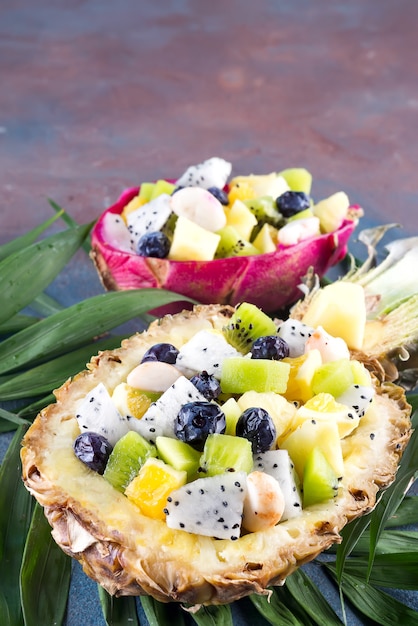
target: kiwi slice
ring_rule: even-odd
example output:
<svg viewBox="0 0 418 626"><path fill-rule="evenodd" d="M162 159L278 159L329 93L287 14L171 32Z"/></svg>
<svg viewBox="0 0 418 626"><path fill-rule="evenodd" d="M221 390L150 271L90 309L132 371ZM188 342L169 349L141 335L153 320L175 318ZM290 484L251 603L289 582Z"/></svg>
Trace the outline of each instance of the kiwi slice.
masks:
<svg viewBox="0 0 418 626"><path fill-rule="evenodd" d="M270 224L277 228L278 228L284 224L284 219L277 207L275 199L270 196L261 196L248 200L244 200L244 204L248 207L255 216L260 227L265 223Z"/></svg>
<svg viewBox="0 0 418 626"><path fill-rule="evenodd" d="M306 507L334 498L337 494L338 490L338 478L334 470L319 447L314 447L307 457L304 469L303 480L303 506Z"/></svg>
<svg viewBox="0 0 418 626"><path fill-rule="evenodd" d="M314 395L324 392L330 393L336 398L340 396L350 385L354 384L354 376L350 361L347 357L334 361L325 363L319 366L314 373L311 384L312 390Z"/></svg>
<svg viewBox="0 0 418 626"><path fill-rule="evenodd" d="M201 471L207 476L212 476L223 473L226 471L244 471L248 473L252 471L253 465L252 447L250 440L240 437L223 434L211 434L207 437L200 460Z"/></svg>
<svg viewBox="0 0 418 626"><path fill-rule="evenodd" d="M277 333L277 329L273 320L259 308L252 304L244 302L238 306L230 319L228 325L223 328L223 333L228 342L243 354L250 352L253 342L257 339L262 336L272 335Z"/></svg>
<svg viewBox="0 0 418 626"><path fill-rule="evenodd" d="M140 435L134 431L130 431L116 443L110 456L103 475L105 479L117 489L123 492L132 479L138 474L139 470L149 456L156 457L156 448Z"/></svg>
<svg viewBox="0 0 418 626"><path fill-rule="evenodd" d="M278 175L285 179L291 190L304 192L309 196L311 192L312 182L312 175L307 169L303 168L289 168L281 171Z"/></svg>
<svg viewBox="0 0 418 626"><path fill-rule="evenodd" d="M172 437L162 436L156 436L156 443L158 455L163 461L177 470L187 472L188 482L197 477L198 469L200 465L200 459L201 453L188 444Z"/></svg>
<svg viewBox="0 0 418 626"><path fill-rule="evenodd" d="M228 225L217 231L217 234L221 237L215 254L215 258L222 258L257 255L261 252L251 243L240 236L236 229L232 226Z"/></svg>
<svg viewBox="0 0 418 626"><path fill-rule="evenodd" d="M151 195L150 199L152 200L160 195L165 194L171 195L175 188L176 190L176 185L167 181L163 179L160 179L155 182Z"/></svg>
<svg viewBox="0 0 418 626"><path fill-rule="evenodd" d="M290 370L290 364L282 361L278 361L265 359L250 359L243 357L228 357L223 360L220 383L222 391L226 393L238 394L242 394L249 390L253 390L259 392L267 392L272 391L276 393L282 394L286 391Z"/></svg>

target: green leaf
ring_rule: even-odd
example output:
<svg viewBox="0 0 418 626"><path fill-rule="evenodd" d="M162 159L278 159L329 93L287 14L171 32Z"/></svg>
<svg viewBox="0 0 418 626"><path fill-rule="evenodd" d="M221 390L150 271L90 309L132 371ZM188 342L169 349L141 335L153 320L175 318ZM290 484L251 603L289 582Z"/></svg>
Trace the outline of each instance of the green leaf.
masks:
<svg viewBox="0 0 418 626"><path fill-rule="evenodd" d="M198 611L191 613L191 616L198 626L233 626L233 621L231 607L230 605L217 605L212 606L201 606Z"/></svg>
<svg viewBox="0 0 418 626"><path fill-rule="evenodd" d="M48 393L60 386L69 378L85 368L91 357L101 351L114 349L120 346L121 342L127 335L122 336L114 336L88 345L60 356L12 377L5 382L0 384L0 401L5 401L26 398L32 398L39 395Z"/></svg>
<svg viewBox="0 0 418 626"><path fill-rule="evenodd" d="M69 350L75 349L96 337L151 309L167 303L174 302L186 297L168 291L157 289L143 289L114 292L108 292L77 303L66 309L38 322L34 325L17 333L0 343L0 374L15 370L46 359L50 359Z"/></svg>
<svg viewBox="0 0 418 626"><path fill-rule="evenodd" d="M290 576L286 580L286 586L294 598L312 619L317 624L320 626L327 624L327 626L341 626L342 622L325 599L317 587L302 569L298 569Z"/></svg>
<svg viewBox="0 0 418 626"><path fill-rule="evenodd" d="M184 626L185 624L183 609L173 602L169 604L160 602L149 596L140 596L140 602L150 626Z"/></svg>
<svg viewBox="0 0 418 626"><path fill-rule="evenodd" d="M73 227L77 226L77 222L61 207L54 201L48 197L48 201L50 205L58 214L68 226ZM91 249L90 240L85 240L82 245L83 249L89 254Z"/></svg>
<svg viewBox="0 0 418 626"><path fill-rule="evenodd" d="M343 541L336 549L336 569L338 582L340 581L343 573L346 561L348 557L357 545L357 543L370 523L370 516L363 516L349 523L342 529L341 534Z"/></svg>
<svg viewBox="0 0 418 626"><path fill-rule="evenodd" d="M418 552L418 533L413 531L402 531L384 530L381 534L376 547L376 554L386 554L400 552L411 552L415 550ZM352 554L356 556L365 555L369 555L370 545L370 533L366 531L359 539Z"/></svg>
<svg viewBox="0 0 418 626"><path fill-rule="evenodd" d="M0 416L2 419L12 423L18 426L23 425L29 425L29 422L16 414L0 407Z"/></svg>
<svg viewBox="0 0 418 626"><path fill-rule="evenodd" d="M418 424L418 412L415 412L412 417L412 426L415 429L405 450L398 469L396 479L384 492L378 505L371 514L370 533L369 572L371 572L377 544L380 536L389 518L393 516L404 498L418 470L417 464L418 452L418 438L416 428Z"/></svg>
<svg viewBox="0 0 418 626"><path fill-rule="evenodd" d="M21 600L25 626L38 626L42 624L53 624L58 626L63 624L71 577L71 560L54 541L51 534L51 528L40 505L36 504L23 555L20 578Z"/></svg>
<svg viewBox="0 0 418 626"><path fill-rule="evenodd" d="M98 585L98 592L103 615L106 622L107 626L139 626L140 622L139 623L136 607L136 601L135 597L129 596L122 596L120 597L110 596L101 585Z"/></svg>
<svg viewBox="0 0 418 626"><path fill-rule="evenodd" d="M418 613L384 592L376 589L371 585L359 580L351 575L344 574L342 581L342 591L353 605L364 615L371 619L373 623L379 624L382 626L393 626L396 624L404 624L409 626L418 625ZM336 578L335 574L331 572L332 576Z"/></svg>
<svg viewBox="0 0 418 626"><path fill-rule="evenodd" d="M418 495L411 495L405 497L396 511L386 522L385 528L390 528L409 525L416 524L418 525Z"/></svg>
<svg viewBox="0 0 418 626"><path fill-rule="evenodd" d="M45 230L61 217L62 210L57 212L58 213L38 226L21 236L15 238L4 244L0 245L0 261L9 256L29 246L34 243Z"/></svg>
<svg viewBox="0 0 418 626"><path fill-rule="evenodd" d="M64 309L65 307L59 303L52 297L45 293L40 293L30 304L30 308L43 317L53 314L60 311Z"/></svg>
<svg viewBox="0 0 418 626"><path fill-rule="evenodd" d="M4 335L14 333L19 331L32 325L38 321L38 318L30 315L17 314L7 320L0 325L0 335Z"/></svg>
<svg viewBox="0 0 418 626"><path fill-rule="evenodd" d="M270 597L253 594L249 597L250 600L265 619L273 626L281 625L279 626L306 626L307 622L304 620L300 620L290 608L280 598L277 589L274 589Z"/></svg>
<svg viewBox="0 0 418 626"><path fill-rule="evenodd" d="M55 396L51 393L44 397L37 400L22 408L18 411L18 415L23 418L27 418L29 420L33 419L43 408L55 402Z"/></svg>
<svg viewBox="0 0 418 626"><path fill-rule="evenodd" d="M375 586L411 590L418 590L418 552L403 552L398 553L386 554L375 554L374 563L369 579L369 583ZM346 562L344 573L365 581L368 575L368 558L362 557L352 557ZM333 564L326 564L327 569L335 571Z"/></svg>
<svg viewBox="0 0 418 626"><path fill-rule="evenodd" d="M0 469L0 570L1 574L0 579L0 623L10 626L23 626L23 617L21 605L19 586L20 566L34 505L34 500L24 486L21 478L20 443L26 427L20 426L16 432L7 451Z"/></svg>
<svg viewBox="0 0 418 626"><path fill-rule="evenodd" d="M0 282L2 286L2 305L0 309L0 324L10 318L32 302L59 273L74 254L90 231L92 225L88 224L52 235L44 239L18 251L7 257L0 262Z"/></svg>

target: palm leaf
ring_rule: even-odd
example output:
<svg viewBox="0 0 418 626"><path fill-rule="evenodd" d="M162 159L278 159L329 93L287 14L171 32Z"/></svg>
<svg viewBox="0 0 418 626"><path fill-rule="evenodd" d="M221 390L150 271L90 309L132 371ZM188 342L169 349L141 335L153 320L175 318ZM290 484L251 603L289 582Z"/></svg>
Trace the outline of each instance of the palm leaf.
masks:
<svg viewBox="0 0 418 626"><path fill-rule="evenodd" d="M34 243L17 251L0 261L0 281L2 285L2 306L0 310L0 324L7 320L31 303L60 272L74 254L91 230L91 223L51 235L40 242Z"/></svg>
<svg viewBox="0 0 418 626"><path fill-rule="evenodd" d="M0 570L2 574L0 578L0 623L10 626L23 626L24 622L19 588L20 568L27 535L30 525L34 504L33 499L21 481L20 442L25 430L25 426L19 426L8 449L0 469Z"/></svg>
<svg viewBox="0 0 418 626"><path fill-rule="evenodd" d="M79 347L105 332L116 327L153 308L178 300L180 295L163 290L146 289L104 293L85 300L56 313L19 332L0 343L0 374L16 370L46 359L50 359L68 351Z"/></svg>
<svg viewBox="0 0 418 626"><path fill-rule="evenodd" d="M99 598L104 618L107 626L140 626L136 608L136 601L134 597L119 597L111 596L98 584L98 590Z"/></svg>
<svg viewBox="0 0 418 626"><path fill-rule="evenodd" d="M418 625L418 612L410 608L384 592L377 589L363 580L347 574L344 574L342 581L342 591L353 605L365 616L371 619L373 623L379 624L382 626L392 626L395 624L404 624L409 626ZM332 575L336 578L336 575L330 570Z"/></svg>
<svg viewBox="0 0 418 626"><path fill-rule="evenodd" d="M56 214L33 229L7 243L0 245L0 261L13 254L33 244L40 236L45 231L58 219L63 215L63 210L59 210Z"/></svg>
<svg viewBox="0 0 418 626"><path fill-rule="evenodd" d="M162 603L149 596L140 596L140 602L143 610L148 621L149 626L185 626L185 619L183 611L178 604L171 603L173 604Z"/></svg>
<svg viewBox="0 0 418 626"><path fill-rule="evenodd" d="M113 336L87 345L51 360L8 378L6 382L0 382L0 401L4 401L25 398L31 398L47 393L63 384L68 378L83 370L93 354L106 350L117 348L126 336Z"/></svg>
<svg viewBox="0 0 418 626"><path fill-rule="evenodd" d="M51 528L40 505L36 504L27 538L23 556L20 577L21 603L25 622L25 626L38 626L42 624L53 624L58 626L63 624L71 576L71 559L60 549L51 536Z"/></svg>

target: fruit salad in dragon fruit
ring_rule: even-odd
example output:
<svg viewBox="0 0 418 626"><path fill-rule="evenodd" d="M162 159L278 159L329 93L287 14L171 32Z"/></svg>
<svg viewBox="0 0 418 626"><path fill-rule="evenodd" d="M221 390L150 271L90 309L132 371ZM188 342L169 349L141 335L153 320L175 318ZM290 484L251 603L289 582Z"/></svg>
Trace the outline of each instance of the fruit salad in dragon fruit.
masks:
<svg viewBox="0 0 418 626"><path fill-rule="evenodd" d="M244 301L252 302L267 312L277 311L301 297L299 286L310 267L320 277L345 256L349 239L363 213L361 207L351 204L345 191L337 191L328 197L317 201L312 197L312 175L303 167L290 168L266 174L232 175L232 163L218 157L212 157L202 163L188 167L177 179L160 179L153 182L143 181L140 186L126 190L117 202L100 216L92 231L92 258L106 289L164 288L207 304L216 303L235 305Z"/></svg>

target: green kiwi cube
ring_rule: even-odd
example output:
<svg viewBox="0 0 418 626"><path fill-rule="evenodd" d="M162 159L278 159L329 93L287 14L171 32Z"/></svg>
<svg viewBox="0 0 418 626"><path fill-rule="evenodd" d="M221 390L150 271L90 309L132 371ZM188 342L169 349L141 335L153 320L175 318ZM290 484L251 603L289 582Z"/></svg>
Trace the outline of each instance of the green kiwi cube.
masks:
<svg viewBox="0 0 418 626"><path fill-rule="evenodd" d="M319 447L314 447L308 455L306 459L303 476L303 507L307 507L336 497L338 490L338 478L333 468Z"/></svg>
<svg viewBox="0 0 418 626"><path fill-rule="evenodd" d="M264 223L268 223L277 228L284 224L283 215L279 212L274 198L270 196L260 196L256 198L245 200L244 202L256 218L259 225L263 225Z"/></svg>
<svg viewBox="0 0 418 626"><path fill-rule="evenodd" d="M155 183L149 182L145 182L141 183L140 189L138 194L139 198L145 202L149 202L153 193L153 188L154 190Z"/></svg>
<svg viewBox="0 0 418 626"><path fill-rule="evenodd" d="M247 473L251 472L253 468L253 459L251 442L246 438L223 434L210 434L207 438L205 443L203 452L200 459L200 465L201 471L207 476L212 476L223 473L227 471L234 471L238 472L243 471Z"/></svg>
<svg viewBox="0 0 418 626"><path fill-rule="evenodd" d="M222 365L220 383L222 391L226 393L241 394L247 391L252 390L259 392L266 392L271 391L282 394L286 391L290 368L290 364L282 361L269 360L265 359L252 359L244 357L229 357L224 359Z"/></svg>
<svg viewBox="0 0 418 626"><path fill-rule="evenodd" d="M173 437L161 436L156 436L156 442L157 452L160 459L177 470L187 472L188 482L196 477L200 463L200 458L201 452L196 450L188 444Z"/></svg>
<svg viewBox="0 0 418 626"><path fill-rule="evenodd" d="M309 196L311 192L312 182L312 175L307 169L303 168L289 168L279 172L279 176L282 176L286 181L289 187L293 191L298 191L306 193Z"/></svg>
<svg viewBox="0 0 418 626"><path fill-rule="evenodd" d="M153 188L150 199L152 200L161 195L166 194L171 195L176 187L176 185L167 181L163 179L158 179L154 185Z"/></svg>
<svg viewBox="0 0 418 626"><path fill-rule="evenodd" d="M240 352L245 354L251 351L252 343L261 336L273 335L277 333L277 328L275 323L269 316L256 306L250 303L244 302L236 308L229 322L223 329L223 333L228 342Z"/></svg>
<svg viewBox="0 0 418 626"><path fill-rule="evenodd" d="M350 361L347 357L333 361L324 363L317 368L313 376L311 385L312 391L314 395L324 392L332 395L336 398L343 394L345 390L354 383L354 376Z"/></svg>
<svg viewBox="0 0 418 626"><path fill-rule="evenodd" d="M156 456L156 448L138 433L134 431L130 431L117 441L110 455L103 475L105 479L117 489L122 492L137 474L148 457L152 456Z"/></svg>
<svg viewBox="0 0 418 626"><path fill-rule="evenodd" d="M257 255L261 253L254 245L242 237L233 226L227 225L216 232L221 237L215 254L215 258L223 258Z"/></svg>

